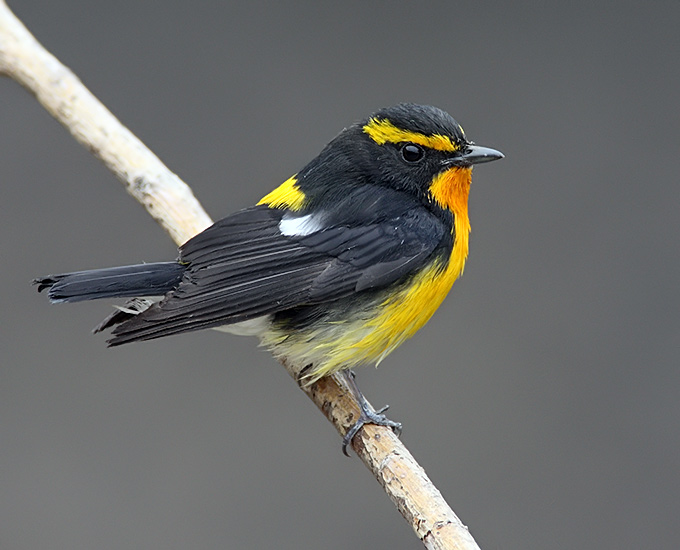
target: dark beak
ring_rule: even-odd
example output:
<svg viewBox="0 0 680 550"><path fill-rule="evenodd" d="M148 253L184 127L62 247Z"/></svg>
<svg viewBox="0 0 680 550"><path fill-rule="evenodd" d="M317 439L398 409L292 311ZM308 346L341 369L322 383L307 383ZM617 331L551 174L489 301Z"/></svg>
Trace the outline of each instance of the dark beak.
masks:
<svg viewBox="0 0 680 550"><path fill-rule="evenodd" d="M504 158L504 155L500 151L490 148L473 145L468 145L461 154L446 161L446 164L457 166L467 166L489 162Z"/></svg>

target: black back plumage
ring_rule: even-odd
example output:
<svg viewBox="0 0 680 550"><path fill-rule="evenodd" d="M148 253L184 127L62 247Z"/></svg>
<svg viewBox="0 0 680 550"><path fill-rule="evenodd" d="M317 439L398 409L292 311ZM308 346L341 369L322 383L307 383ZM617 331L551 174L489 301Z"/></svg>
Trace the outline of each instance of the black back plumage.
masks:
<svg viewBox="0 0 680 550"><path fill-rule="evenodd" d="M291 213L261 205L246 209L218 222L180 248L180 261L187 266L180 284L159 303L117 327L109 344L116 345L137 340L145 340L182 332L236 323L306 305L313 305L384 287L418 270L438 251L445 252L451 246L451 236L443 223L412 198L400 193L368 186L356 187L330 209L318 210L315 214L325 229L308 234L283 235L279 225Z"/></svg>

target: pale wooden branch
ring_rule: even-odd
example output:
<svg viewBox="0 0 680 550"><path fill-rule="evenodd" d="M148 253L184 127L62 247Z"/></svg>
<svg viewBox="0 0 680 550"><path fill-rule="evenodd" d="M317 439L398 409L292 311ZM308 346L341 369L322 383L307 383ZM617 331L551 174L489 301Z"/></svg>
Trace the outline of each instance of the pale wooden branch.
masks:
<svg viewBox="0 0 680 550"><path fill-rule="evenodd" d="M9 76L34 94L43 107L71 133L73 137L106 165L126 187L127 191L144 206L151 215L170 235L176 243L180 244L212 223L188 186L165 166L150 150L106 109L71 71L40 45L2 0L0 4L0 74Z"/></svg>
<svg viewBox="0 0 680 550"><path fill-rule="evenodd" d="M0 74L12 78L31 92L52 116L68 129L75 138L105 164L123 183L127 189L165 229L179 245L209 225L211 221L194 196L190 188L173 173L96 99L72 72L41 46L9 9L4 0L0 0ZM425 546L434 549L480 550L473 538L402 443L388 428L366 425L354 439L353 448L376 478ZM334 376L302 388L343 436L357 417L359 409L344 380ZM300 373L297 367L283 363L294 380L298 381Z"/></svg>

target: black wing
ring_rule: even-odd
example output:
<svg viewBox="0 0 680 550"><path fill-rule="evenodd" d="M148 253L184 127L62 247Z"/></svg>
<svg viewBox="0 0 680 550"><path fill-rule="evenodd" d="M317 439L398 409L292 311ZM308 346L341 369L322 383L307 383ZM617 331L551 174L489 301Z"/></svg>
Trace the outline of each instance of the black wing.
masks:
<svg viewBox="0 0 680 550"><path fill-rule="evenodd" d="M364 191L347 195L332 211L314 214L315 231L284 235L280 227L281 221L301 215L261 205L244 210L218 222L180 247L180 261L188 266L179 285L160 302L115 329L110 345L154 338L187 331L236 323L299 306L325 302L370 289L383 287L422 267L447 236L443 223L422 206L398 193L373 190L373 195Z"/></svg>

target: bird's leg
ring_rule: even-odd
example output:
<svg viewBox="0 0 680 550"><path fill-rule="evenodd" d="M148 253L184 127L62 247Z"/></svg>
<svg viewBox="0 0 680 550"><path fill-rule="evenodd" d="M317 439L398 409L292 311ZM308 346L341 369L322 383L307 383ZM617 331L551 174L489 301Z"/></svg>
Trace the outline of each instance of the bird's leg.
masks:
<svg viewBox="0 0 680 550"><path fill-rule="evenodd" d="M340 373L345 379L358 402L360 407L360 415L358 419L347 432L343 439L342 446L342 450L345 455L349 457L348 448L354 437L365 424L370 423L391 428L398 436L401 434L402 424L388 419L383 413L390 407L387 405L376 411L368 402L358 387L355 378L355 373L351 370L344 370Z"/></svg>

